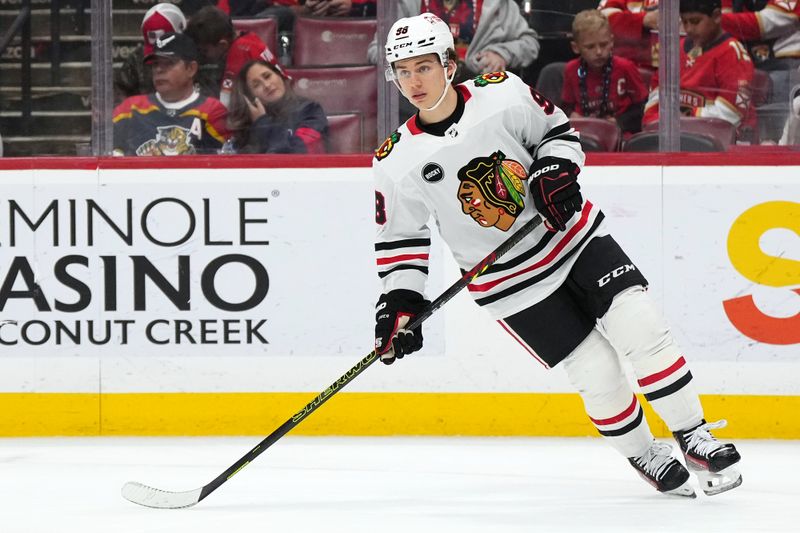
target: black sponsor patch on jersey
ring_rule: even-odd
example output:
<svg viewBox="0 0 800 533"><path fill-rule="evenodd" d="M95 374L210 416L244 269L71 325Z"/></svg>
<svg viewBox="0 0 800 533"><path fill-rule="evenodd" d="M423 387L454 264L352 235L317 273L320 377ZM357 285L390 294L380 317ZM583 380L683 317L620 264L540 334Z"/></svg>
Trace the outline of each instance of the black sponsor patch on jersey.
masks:
<svg viewBox="0 0 800 533"><path fill-rule="evenodd" d="M427 163L423 168L421 174L423 179L427 182L431 183L435 183L440 181L444 178L444 173L443 169L439 164L435 163Z"/></svg>

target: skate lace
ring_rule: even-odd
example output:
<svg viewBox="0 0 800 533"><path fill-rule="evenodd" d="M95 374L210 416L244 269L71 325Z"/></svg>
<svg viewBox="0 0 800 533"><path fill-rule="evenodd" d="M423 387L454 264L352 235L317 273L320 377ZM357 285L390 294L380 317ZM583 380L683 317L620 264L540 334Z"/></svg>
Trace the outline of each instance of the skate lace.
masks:
<svg viewBox="0 0 800 533"><path fill-rule="evenodd" d="M656 479L660 479L672 462L673 459L671 455L672 449L668 444L658 442L654 442L643 455L634 459L637 464L641 466L644 472Z"/></svg>
<svg viewBox="0 0 800 533"><path fill-rule="evenodd" d="M687 448L704 457L708 457L712 453L724 447L724 444L720 443L710 432L710 430L724 428L728 423L724 419L713 423L706 423L699 426L686 435L687 439Z"/></svg>

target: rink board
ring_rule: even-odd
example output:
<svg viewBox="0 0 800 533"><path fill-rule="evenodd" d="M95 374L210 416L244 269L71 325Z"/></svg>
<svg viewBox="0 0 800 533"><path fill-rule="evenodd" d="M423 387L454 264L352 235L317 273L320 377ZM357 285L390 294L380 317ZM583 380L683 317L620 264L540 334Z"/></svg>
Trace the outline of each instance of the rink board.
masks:
<svg viewBox="0 0 800 533"><path fill-rule="evenodd" d="M335 157L304 160L251 158L154 160L0 160L0 318L19 323L0 327L0 435L201 435L269 433L369 352L377 282L371 241L374 228L373 191L366 157ZM585 195L605 211L610 229L651 283L651 290L686 352L709 418L728 417L731 437L800 438L800 231L800 158L744 158L727 155L593 159L580 177ZM295 431L311 435L593 435L594 431L560 369L545 371L462 293L426 324L426 350L397 366L375 365ZM438 237L433 239L429 296L436 296L459 275ZM653 418L656 432L666 430Z"/></svg>

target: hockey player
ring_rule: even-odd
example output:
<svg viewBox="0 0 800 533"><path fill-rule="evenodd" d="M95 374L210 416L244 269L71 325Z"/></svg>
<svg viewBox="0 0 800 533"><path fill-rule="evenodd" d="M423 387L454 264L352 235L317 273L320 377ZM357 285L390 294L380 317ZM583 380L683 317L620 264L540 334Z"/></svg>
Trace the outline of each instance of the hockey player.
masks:
<svg viewBox="0 0 800 533"><path fill-rule="evenodd" d="M156 93L135 96L125 99L113 112L114 134L114 155L187 155L199 153L218 153L228 135L225 122L227 110L218 100L201 95L194 85L194 77L198 71L197 51L193 41L185 34L167 33L157 39L152 53L144 58L146 62L152 62L153 83Z"/></svg>
<svg viewBox="0 0 800 533"><path fill-rule="evenodd" d="M734 38L723 31L721 23L721 0L681 0L679 9L686 36L680 41L680 106L682 114L688 116L721 118L739 127L740 135L745 127L750 130L749 136L755 129L756 114L751 110L749 85L753 76L753 64L744 46ZM658 74L652 80L653 89L646 104L643 123L647 124L658 120L659 107Z"/></svg>
<svg viewBox="0 0 800 533"><path fill-rule="evenodd" d="M620 355L630 360L643 393L674 433L689 467L702 477L704 492L712 495L739 486L742 478L735 468L740 458L734 446L716 441L709 431L726 423L706 423L685 358L645 291L648 282L606 230L601 210L590 201L583 201L577 178L584 160L578 137L563 112L511 73L494 71L454 87L455 57L450 29L437 16L428 13L398 20L390 29L386 46L387 76L419 111L377 149L373 165L376 189L377 261L383 292L376 307L375 350L387 364L422 347L422 327L410 331L404 327L427 303L423 295L427 275L430 240L428 221L431 215L460 268L469 269L538 212L547 221L467 287L477 304L486 309L528 352L548 368L562 362L594 425L640 474L660 492L694 497L687 469L671 455L672 447L654 440L640 406L621 369Z"/></svg>

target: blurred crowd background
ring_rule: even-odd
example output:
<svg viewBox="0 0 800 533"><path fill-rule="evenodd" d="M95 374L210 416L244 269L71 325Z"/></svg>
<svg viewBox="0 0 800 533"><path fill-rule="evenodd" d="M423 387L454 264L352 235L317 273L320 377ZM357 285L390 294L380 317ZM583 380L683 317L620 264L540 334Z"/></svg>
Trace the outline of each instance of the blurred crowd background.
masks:
<svg viewBox="0 0 800 533"><path fill-rule="evenodd" d="M0 154L5 157L67 155L153 155L275 153L370 153L413 109L384 78L383 34L397 17L431 11L447 22L453 31L459 60L458 83L491 71L510 70L564 110L580 133L586 151L659 151L659 63L666 31L659 32L658 0L399 0L301 0L105 0L0 0ZM795 146L800 136L800 7L797 0L680 0L679 69L680 148L685 151L778 150Z"/></svg>

